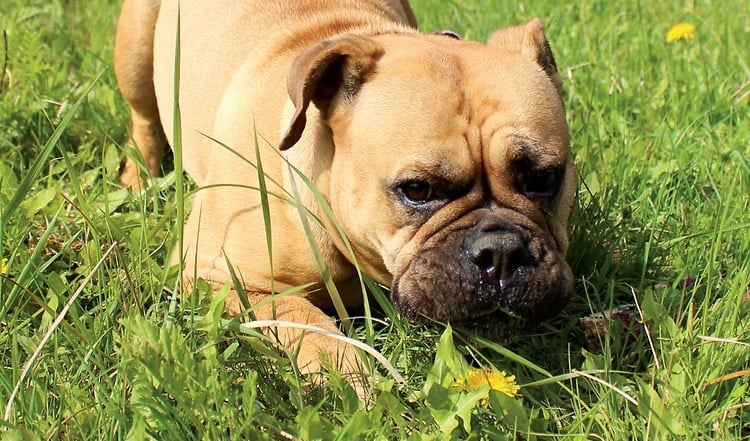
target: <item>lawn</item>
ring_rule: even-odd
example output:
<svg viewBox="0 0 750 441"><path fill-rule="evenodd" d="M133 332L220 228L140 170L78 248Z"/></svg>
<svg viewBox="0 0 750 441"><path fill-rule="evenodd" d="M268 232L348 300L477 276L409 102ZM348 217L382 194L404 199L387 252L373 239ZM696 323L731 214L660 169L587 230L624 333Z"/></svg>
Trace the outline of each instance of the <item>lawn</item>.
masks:
<svg viewBox="0 0 750 441"><path fill-rule="evenodd" d="M600 0L519 2L491 0L412 1L423 30L452 29L467 39L484 40L493 29L541 16L562 74L573 148L582 179L571 225L569 260L576 276L576 294L562 314L529 334L505 344L483 342L459 329L408 324L381 303L373 321L357 320L353 336L376 348L405 379L402 384L380 364L373 400L366 407L336 374L326 386L313 385L258 332L222 318L220 305L202 285L190 295L179 294L176 269L164 266L167 253L176 241L177 196L174 173L156 180L143 194L133 195L115 183L127 136L127 109L117 90L112 69L113 34L120 2L109 0L2 0L0 7L0 398L0 438L14 440L155 439L448 440L589 439L593 440L750 439L750 89L750 4L746 0L658 2ZM520 388L514 396L466 381L465 374L475 369L514 377ZM680 21L695 25L693 38L667 41L669 28Z"/></svg>

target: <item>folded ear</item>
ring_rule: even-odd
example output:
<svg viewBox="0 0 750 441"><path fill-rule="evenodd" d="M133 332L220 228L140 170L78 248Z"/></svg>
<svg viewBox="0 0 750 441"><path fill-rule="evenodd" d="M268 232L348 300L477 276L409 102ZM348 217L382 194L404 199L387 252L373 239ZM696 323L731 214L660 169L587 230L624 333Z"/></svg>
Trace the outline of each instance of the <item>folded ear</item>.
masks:
<svg viewBox="0 0 750 441"><path fill-rule="evenodd" d="M526 24L502 29L495 32L491 35L488 41L488 45L502 48L510 51L520 52L526 57L540 65L552 81L559 93L562 94L562 79L558 72L556 63L548 41L545 35L543 25L539 18L535 18Z"/></svg>
<svg viewBox="0 0 750 441"><path fill-rule="evenodd" d="M329 107L335 99L351 100L373 70L376 62L383 52L383 47L370 38L352 35L321 42L308 48L298 55L291 67L287 81L288 93L295 107L295 112L288 128L279 145L279 149L283 151L291 147L299 140L306 125L306 112L311 101L325 116L329 111Z"/></svg>

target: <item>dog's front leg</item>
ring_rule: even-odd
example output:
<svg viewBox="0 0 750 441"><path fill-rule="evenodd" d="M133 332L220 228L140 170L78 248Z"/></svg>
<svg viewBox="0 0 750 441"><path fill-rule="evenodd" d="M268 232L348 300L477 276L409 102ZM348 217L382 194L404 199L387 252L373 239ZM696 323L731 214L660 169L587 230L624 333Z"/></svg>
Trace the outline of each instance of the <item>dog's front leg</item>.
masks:
<svg viewBox="0 0 750 441"><path fill-rule="evenodd" d="M356 349L350 345L332 335L344 337L328 315L301 296L290 295L272 300L268 293L255 293L249 292L247 296L255 321L279 321L278 325L262 329L264 334L273 339L281 350L295 358L301 373L312 375L315 383L317 375L325 372L328 367L338 370L352 387L361 399L365 399L368 371ZM245 311L237 291L231 291L225 301L226 313L232 316L238 316ZM318 330L301 329L295 325L307 325Z"/></svg>

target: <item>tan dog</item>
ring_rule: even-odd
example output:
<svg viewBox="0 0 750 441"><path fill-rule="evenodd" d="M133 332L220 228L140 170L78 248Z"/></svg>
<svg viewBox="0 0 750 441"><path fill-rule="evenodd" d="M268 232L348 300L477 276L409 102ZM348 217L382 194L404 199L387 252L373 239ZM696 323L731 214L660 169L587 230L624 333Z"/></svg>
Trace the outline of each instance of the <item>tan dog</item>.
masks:
<svg viewBox="0 0 750 441"><path fill-rule="evenodd" d="M418 33L412 11L405 0L227 0L218 5L192 0L180 1L180 83L184 168L200 187L185 229L185 272L221 285L231 280L232 271L243 282L257 318L313 323L338 333L325 310L332 305L325 290L315 289L269 301L271 288L278 292L322 279L296 206L290 202L293 180L305 206L322 224L309 220L333 280L343 284L356 277L352 258L333 224L303 181L292 173L286 161L306 175L326 199L354 251L359 267L376 281L392 286L391 298L397 309L410 320L438 320L472 328L490 337L499 337L511 322L538 321L557 313L571 295L574 280L564 258L568 244L566 226L573 202L577 179L561 97L561 81L540 21L497 31L485 45L440 35ZM158 174L166 140L173 132L173 103L177 1L126 0L120 17L116 45L116 73L122 92L132 109L132 136L153 174ZM321 335L305 334L298 357L299 366L310 373L321 369L320 356L325 356L349 373L361 371L356 354L342 355L343 346ZM257 169L256 141L268 185L272 248L268 251ZM141 185L137 167L128 159L122 171L121 182L134 187ZM303 334L290 328L280 334L281 344L294 350ZM363 295L356 290L343 292L348 307L361 304ZM226 302L230 314L242 311L236 295Z"/></svg>

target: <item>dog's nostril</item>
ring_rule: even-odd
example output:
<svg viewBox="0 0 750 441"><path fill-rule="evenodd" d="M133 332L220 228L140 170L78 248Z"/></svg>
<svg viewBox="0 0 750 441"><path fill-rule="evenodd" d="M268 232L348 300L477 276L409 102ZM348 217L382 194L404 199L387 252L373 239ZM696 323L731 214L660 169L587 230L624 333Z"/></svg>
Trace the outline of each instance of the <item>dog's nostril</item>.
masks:
<svg viewBox="0 0 750 441"><path fill-rule="evenodd" d="M485 234L475 241L470 250L470 257L473 263L481 270L488 274L489 278L505 281L509 281L518 268L523 266L529 262L529 255L527 250L519 236L511 233L492 233L490 234Z"/></svg>
<svg viewBox="0 0 750 441"><path fill-rule="evenodd" d="M492 250L487 248L482 248L480 249L474 248L471 253L471 257L473 262L481 269L487 271L493 271L499 264L500 255Z"/></svg>
<svg viewBox="0 0 750 441"><path fill-rule="evenodd" d="M506 258L504 263L503 274L505 277L505 274L512 274L520 267L525 265L530 261L530 257L526 248L519 240L518 243L518 247L511 250L506 254Z"/></svg>

